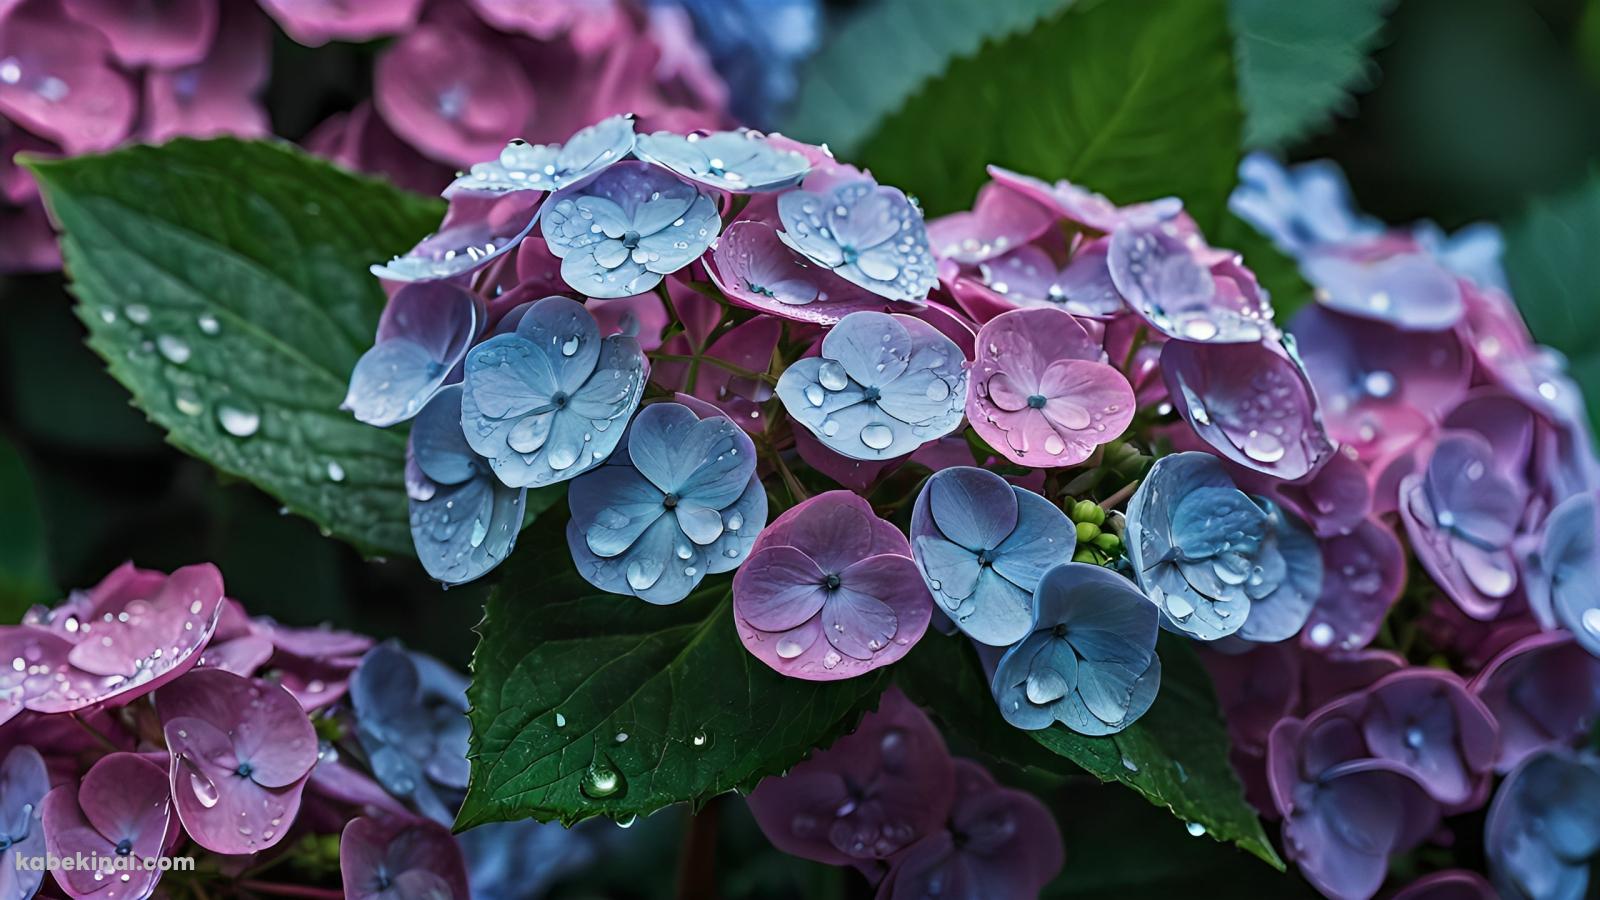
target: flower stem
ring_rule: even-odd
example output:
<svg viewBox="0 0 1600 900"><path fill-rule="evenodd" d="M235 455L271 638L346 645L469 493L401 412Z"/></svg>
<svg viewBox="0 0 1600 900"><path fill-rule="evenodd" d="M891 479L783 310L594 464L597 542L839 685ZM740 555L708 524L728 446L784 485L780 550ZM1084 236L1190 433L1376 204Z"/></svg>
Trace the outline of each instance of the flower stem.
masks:
<svg viewBox="0 0 1600 900"><path fill-rule="evenodd" d="M716 896L716 843L721 797L711 799L704 808L692 816L684 835L677 880L676 897L680 900L699 900Z"/></svg>

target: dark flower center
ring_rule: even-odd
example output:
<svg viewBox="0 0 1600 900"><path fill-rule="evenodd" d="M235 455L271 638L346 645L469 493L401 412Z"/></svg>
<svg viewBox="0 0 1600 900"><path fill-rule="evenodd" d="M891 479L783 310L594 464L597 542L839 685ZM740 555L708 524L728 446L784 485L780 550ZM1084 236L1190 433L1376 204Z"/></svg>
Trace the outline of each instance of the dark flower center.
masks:
<svg viewBox="0 0 1600 900"><path fill-rule="evenodd" d="M873 386L865 388L863 394L864 401L869 402L875 402L880 399L881 393L878 387Z"/></svg>
<svg viewBox="0 0 1600 900"><path fill-rule="evenodd" d="M253 772L253 766L248 762L240 762L236 769L236 774L242 777L250 777Z"/></svg>
<svg viewBox="0 0 1600 900"><path fill-rule="evenodd" d="M551 402L557 409L564 408L569 401L570 397L565 391L557 391L551 397Z"/></svg>
<svg viewBox="0 0 1600 900"><path fill-rule="evenodd" d="M840 576L836 574L827 574L823 581L823 585L829 590L835 590L839 588L842 582Z"/></svg>
<svg viewBox="0 0 1600 900"><path fill-rule="evenodd" d="M1047 398L1042 395L1036 394L1027 397L1027 405L1033 409L1041 409L1047 404Z"/></svg>
<svg viewBox="0 0 1600 900"><path fill-rule="evenodd" d="M996 557L994 551L987 549L978 551L977 560L980 566L986 567L991 565Z"/></svg>
<svg viewBox="0 0 1600 900"><path fill-rule="evenodd" d="M670 509L675 508L680 499L676 493L668 492L663 498L662 503L663 507Z"/></svg>
<svg viewBox="0 0 1600 900"><path fill-rule="evenodd" d="M843 244L840 248L844 264L855 264L859 258L859 252L852 246Z"/></svg>
<svg viewBox="0 0 1600 900"><path fill-rule="evenodd" d="M637 231L629 230L623 235L622 240L623 246L627 249L631 250L636 248L640 244L641 236Z"/></svg>
<svg viewBox="0 0 1600 900"><path fill-rule="evenodd" d="M1053 635L1058 638L1065 638L1068 633L1068 626L1063 623L1061 624L1057 624L1053 629Z"/></svg>
<svg viewBox="0 0 1600 900"><path fill-rule="evenodd" d="M117 843L115 847L115 852L120 856L129 856L132 851L132 839L124 838Z"/></svg>

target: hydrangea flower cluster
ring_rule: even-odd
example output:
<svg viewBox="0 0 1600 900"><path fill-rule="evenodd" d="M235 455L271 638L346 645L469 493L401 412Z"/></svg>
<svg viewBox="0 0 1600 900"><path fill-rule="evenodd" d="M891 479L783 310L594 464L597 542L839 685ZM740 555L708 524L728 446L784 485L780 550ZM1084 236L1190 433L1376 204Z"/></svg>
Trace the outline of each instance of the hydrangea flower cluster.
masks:
<svg viewBox="0 0 1600 900"><path fill-rule="evenodd" d="M613 116L556 145L515 143L456 179L442 230L375 272L395 289L376 345L356 368L347 405L362 420L389 426L418 411L411 431L413 533L425 567L450 584L483 575L513 549L524 491L567 483L567 541L578 573L602 591L669 605L730 571L734 628L751 655L784 676L823 681L855 677L899 661L932 628L972 642L1002 716L1015 727L1107 735L1134 726L1160 696L1159 633L1200 644L1221 688L1241 774L1309 881L1332 897L1369 897L1385 883L1390 856L1410 852L1488 802L1499 774L1574 741L1593 718L1600 605L1586 588L1597 574L1595 462L1576 389L1526 333L1506 293L1479 263L1464 276L1437 240L1352 225L1329 237L1287 222L1311 205L1252 159L1238 205L1301 254L1319 297L1285 331L1239 254L1211 247L1175 198L1122 207L1081 187L994 168L973 209L926 223L914 199L815 147L751 131L640 134L632 119ZM869 820L800 826L796 799L764 825L780 846L837 864L869 857L887 892L920 890L894 861L932 827L877 804ZM1531 874L1495 872L1497 882L1580 870L1580 853L1553 837ZM847 820L863 801L822 795ZM973 778L928 774L958 795ZM1532 787L1510 810L1546 808Z"/></svg>
<svg viewBox="0 0 1600 900"><path fill-rule="evenodd" d="M921 710L892 688L856 730L782 776L765 779L749 797L750 809L769 840L785 852L825 864L857 867L876 887L878 900L911 900L928 897L1032 898L1060 872L1064 859L1060 833L1048 809L1030 794L1000 786L980 763L951 757L939 732Z"/></svg>
<svg viewBox="0 0 1600 900"><path fill-rule="evenodd" d="M1180 536L1198 514L1230 523L1202 578L1189 577L1214 625L1230 601L1205 589L1237 584L1252 599L1251 619L1207 656L1234 736L1234 760L1263 814L1282 819L1285 849L1311 883L1329 897L1371 898L1386 884L1393 859L1481 831L1489 875L1442 870L1404 889L1403 896L1577 897L1592 889L1588 865L1600 834L1594 803L1596 761L1583 746L1600 705L1600 605L1591 589L1600 570L1595 548L1596 463L1581 396L1555 353L1534 343L1515 308L1499 263L1499 234L1481 225L1448 238L1433 225L1392 229L1355 211L1339 171L1324 162L1289 169L1259 155L1245 161L1232 207L1298 260L1317 297L1289 326L1328 437L1338 448L1321 467L1292 482L1271 483L1231 462L1194 482L1159 528L1140 565L1165 579L1201 564ZM1274 538L1290 573L1310 570L1296 555L1321 552L1322 588L1310 601L1291 575L1271 597L1275 611L1305 605L1297 640L1253 646L1243 643L1260 599L1249 589L1258 573L1271 574L1275 564L1259 555ZM1227 476L1266 518L1296 514L1304 529L1247 528L1236 509L1260 520L1235 497L1180 515L1202 492L1219 490ZM1161 459L1142 490L1162 491L1157 477L1188 453ZM1164 535L1183 549L1163 552Z"/></svg>
<svg viewBox="0 0 1600 900"><path fill-rule="evenodd" d="M454 172L491 155L513 136L553 140L600 116L628 111L661 128L713 127L727 123L731 84L741 85L732 112L752 123L780 108L797 92L796 66L814 49L821 29L818 0L784 0L779 4L704 3L691 0L466 0L458 3L388 0L341 3L304 0L185 0L179 3L113 2L106 0L18 0L0 6L0 225L10 239L0 246L0 271L41 271L59 267L59 255L33 180L12 161L17 152L68 155L105 150L128 141L161 142L177 136L265 136L272 130L262 98L270 74L274 30L307 47L392 38L376 56L371 98L323 122L305 140L308 149L342 164L386 176L407 188L435 192Z"/></svg>
<svg viewBox="0 0 1600 900"><path fill-rule="evenodd" d="M335 891L271 881L268 866L313 870L318 858L337 858L344 897L524 897L595 853L591 835L533 823L490 825L453 837L448 828L466 788L466 679L435 660L356 634L323 628L295 628L250 615L225 593L219 570L205 563L166 574L124 564L97 585L50 608L34 607L20 625L0 627L0 887L7 898L50 896L139 900L157 892L211 894L250 893L321 896ZM45 871L30 862L47 856L103 859L100 868ZM174 854L206 857L191 872L132 864ZM541 859L512 867L505 857L539 847Z"/></svg>

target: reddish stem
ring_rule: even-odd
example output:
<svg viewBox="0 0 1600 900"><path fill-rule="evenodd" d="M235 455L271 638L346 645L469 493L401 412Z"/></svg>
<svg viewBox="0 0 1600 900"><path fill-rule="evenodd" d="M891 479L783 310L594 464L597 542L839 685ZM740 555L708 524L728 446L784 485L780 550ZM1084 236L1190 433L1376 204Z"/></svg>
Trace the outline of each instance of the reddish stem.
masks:
<svg viewBox="0 0 1600 900"><path fill-rule="evenodd" d="M312 900L341 900L345 896L343 890L251 880L247 879L236 883L240 889L257 893L275 896L305 898Z"/></svg>

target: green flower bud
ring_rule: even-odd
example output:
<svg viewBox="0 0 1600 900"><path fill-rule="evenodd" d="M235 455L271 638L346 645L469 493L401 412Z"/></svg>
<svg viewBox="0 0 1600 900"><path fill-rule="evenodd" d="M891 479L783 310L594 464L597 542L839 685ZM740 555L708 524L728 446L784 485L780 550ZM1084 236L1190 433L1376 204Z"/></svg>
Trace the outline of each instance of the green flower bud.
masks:
<svg viewBox="0 0 1600 900"><path fill-rule="evenodd" d="M1091 542L1101 534L1099 527L1093 523L1087 522L1079 522L1076 526L1076 533L1078 542L1082 544Z"/></svg>
<svg viewBox="0 0 1600 900"><path fill-rule="evenodd" d="M1072 557L1073 562L1085 563L1097 565L1101 564L1101 560L1093 549L1088 547L1084 547L1077 550Z"/></svg>
<svg viewBox="0 0 1600 900"><path fill-rule="evenodd" d="M1097 548L1110 554L1114 554L1120 552L1122 548L1122 543L1120 539L1117 535L1107 532L1102 532L1090 541Z"/></svg>

